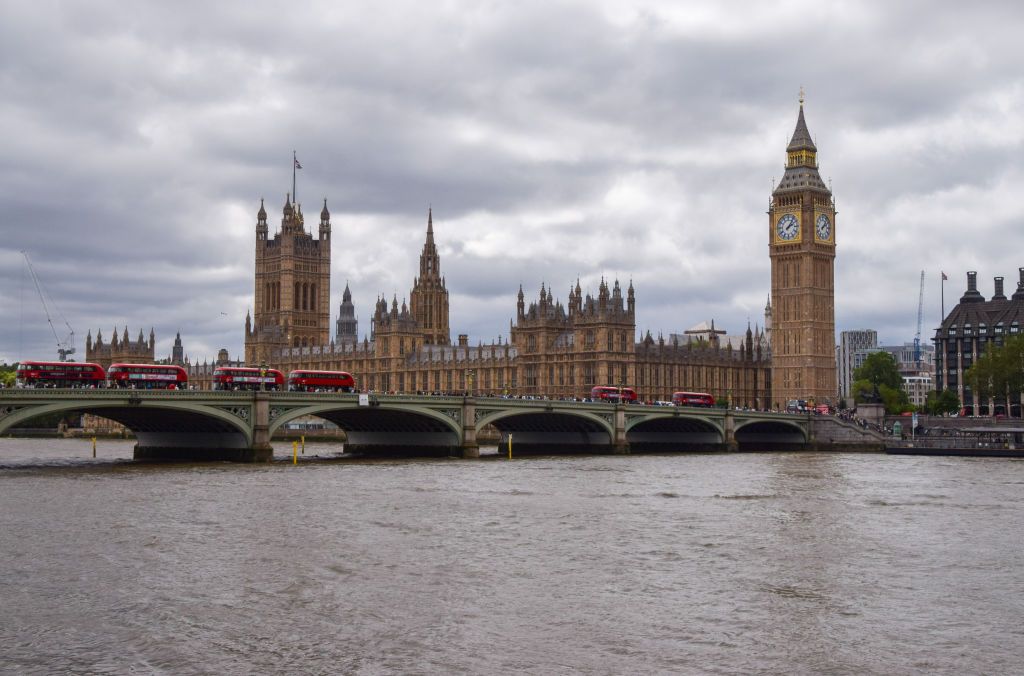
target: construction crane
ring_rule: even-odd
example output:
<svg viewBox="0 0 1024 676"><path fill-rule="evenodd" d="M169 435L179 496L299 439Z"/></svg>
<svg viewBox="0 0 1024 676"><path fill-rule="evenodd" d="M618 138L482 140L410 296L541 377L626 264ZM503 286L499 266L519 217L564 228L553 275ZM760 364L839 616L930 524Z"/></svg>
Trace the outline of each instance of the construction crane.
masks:
<svg viewBox="0 0 1024 676"><path fill-rule="evenodd" d="M74 342L74 331L68 322L56 307L51 298L51 303L54 307L54 311L59 315L68 331L68 336L61 342L54 325L46 299L43 288L26 251L21 251L30 275L39 296L45 314L55 340L59 361L68 361L68 357L75 353Z"/></svg>
<svg viewBox="0 0 1024 676"><path fill-rule="evenodd" d="M920 367L921 359L921 349L920 342L923 320L923 297L924 291L925 271L921 270L920 281L919 300L917 318L917 328L914 340L914 358L916 367Z"/></svg>

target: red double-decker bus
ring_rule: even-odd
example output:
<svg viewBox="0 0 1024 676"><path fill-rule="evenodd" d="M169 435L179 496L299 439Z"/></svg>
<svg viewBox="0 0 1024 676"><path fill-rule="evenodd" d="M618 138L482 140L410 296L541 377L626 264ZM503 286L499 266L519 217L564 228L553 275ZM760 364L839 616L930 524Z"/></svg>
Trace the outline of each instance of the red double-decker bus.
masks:
<svg viewBox="0 0 1024 676"><path fill-rule="evenodd" d="M20 387L37 388L43 387L54 388L92 388L103 387L105 383L105 371L100 365L92 363L26 361L19 364L16 373L16 386Z"/></svg>
<svg viewBox="0 0 1024 676"><path fill-rule="evenodd" d="M592 388L590 398L593 400L616 402L621 399L624 404L637 401L637 394L633 388L625 387L621 388L609 386L597 386Z"/></svg>
<svg viewBox="0 0 1024 676"><path fill-rule="evenodd" d="M116 388L151 389L188 389L188 375L184 368L174 365L136 364L115 363L110 365L107 371L108 386Z"/></svg>
<svg viewBox="0 0 1024 676"><path fill-rule="evenodd" d="M679 406L712 407L716 404L713 395L707 393L689 392L674 392L672 396L672 404Z"/></svg>
<svg viewBox="0 0 1024 676"><path fill-rule="evenodd" d="M242 367L219 367L213 372L214 390L278 390L283 389L285 378L279 370Z"/></svg>
<svg viewBox="0 0 1024 676"><path fill-rule="evenodd" d="M346 372L336 371L294 370L288 374L287 383L289 391L312 392L320 391L343 392L353 392L355 388L355 382L353 376Z"/></svg>

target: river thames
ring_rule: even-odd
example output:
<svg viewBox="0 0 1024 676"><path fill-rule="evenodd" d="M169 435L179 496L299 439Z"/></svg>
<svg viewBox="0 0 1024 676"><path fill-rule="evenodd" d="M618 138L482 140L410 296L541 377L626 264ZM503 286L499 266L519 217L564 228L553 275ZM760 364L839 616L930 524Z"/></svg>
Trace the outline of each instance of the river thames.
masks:
<svg viewBox="0 0 1024 676"><path fill-rule="evenodd" d="M0 439L0 671L7 673L275 673L898 674L1020 673L1024 650L1024 464L1021 460L905 457L865 454L792 453L539 457L523 459L389 461L148 465L130 463L131 442L101 440L95 461L88 441ZM305 456L335 454L337 446L309 444Z"/></svg>

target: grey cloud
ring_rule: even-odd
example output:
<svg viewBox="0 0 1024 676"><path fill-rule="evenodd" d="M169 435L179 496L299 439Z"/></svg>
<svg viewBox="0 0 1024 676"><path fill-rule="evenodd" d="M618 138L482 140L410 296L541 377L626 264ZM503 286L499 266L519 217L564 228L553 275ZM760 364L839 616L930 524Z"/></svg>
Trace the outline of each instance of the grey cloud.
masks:
<svg viewBox="0 0 1024 676"><path fill-rule="evenodd" d="M631 20L612 21L590 2L452 5L299 4L284 12L273 3L135 3L130 9L111 3L8 6L0 31L0 124L8 132L0 162L0 310L10 319L0 327L0 360L52 352L45 320L22 311L20 250L25 248L81 339L88 328L155 328L162 351L180 328L190 355L242 348L241 323L252 295L253 227L261 196L275 224L291 181L290 152L300 153L299 194L310 224L326 196L335 228L331 300L335 311L348 278L364 333L377 294L407 296L417 265L428 205L434 205L443 269L452 295L452 329L486 341L506 332L520 281L530 299L544 280L562 300L578 275L592 292L602 274L635 280L639 330L674 332L710 318L736 332L758 322L769 287L765 211L772 176L779 177L796 114L796 89L808 87L807 119L838 198L837 330L873 325L888 343L913 337L918 271L943 265L954 280L969 266L1013 278L1020 249L1021 137L1011 112L1022 103L1016 31L1023 13L1010 3L862 3L855 6L806 5L767 15L735 6L723 30L682 30L657 2L637 3ZM511 232L515 243L496 253L486 239ZM795 33L787 12L807 15L806 31ZM988 126L1002 124L1008 135L992 140ZM961 214L978 195L972 224ZM920 140L920 129L944 130Z"/></svg>

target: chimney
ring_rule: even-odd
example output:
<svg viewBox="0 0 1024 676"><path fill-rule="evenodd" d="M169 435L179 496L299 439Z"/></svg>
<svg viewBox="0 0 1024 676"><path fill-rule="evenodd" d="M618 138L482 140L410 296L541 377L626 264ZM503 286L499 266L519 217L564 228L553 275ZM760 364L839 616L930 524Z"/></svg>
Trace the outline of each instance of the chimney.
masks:
<svg viewBox="0 0 1024 676"><path fill-rule="evenodd" d="M1000 276L994 277L994 284L995 292L991 300L1006 300L1004 293L1004 278Z"/></svg>
<svg viewBox="0 0 1024 676"><path fill-rule="evenodd" d="M977 271L969 271L967 274L968 282L968 286L967 290L960 300L961 303L984 302L984 298L977 289Z"/></svg>
<svg viewBox="0 0 1024 676"><path fill-rule="evenodd" d="M458 346L463 347L468 347L468 334L458 334Z"/></svg>
<svg viewBox="0 0 1024 676"><path fill-rule="evenodd" d="M1011 298L1014 300L1024 300L1024 266L1019 269L1019 275L1020 275L1017 289Z"/></svg>

